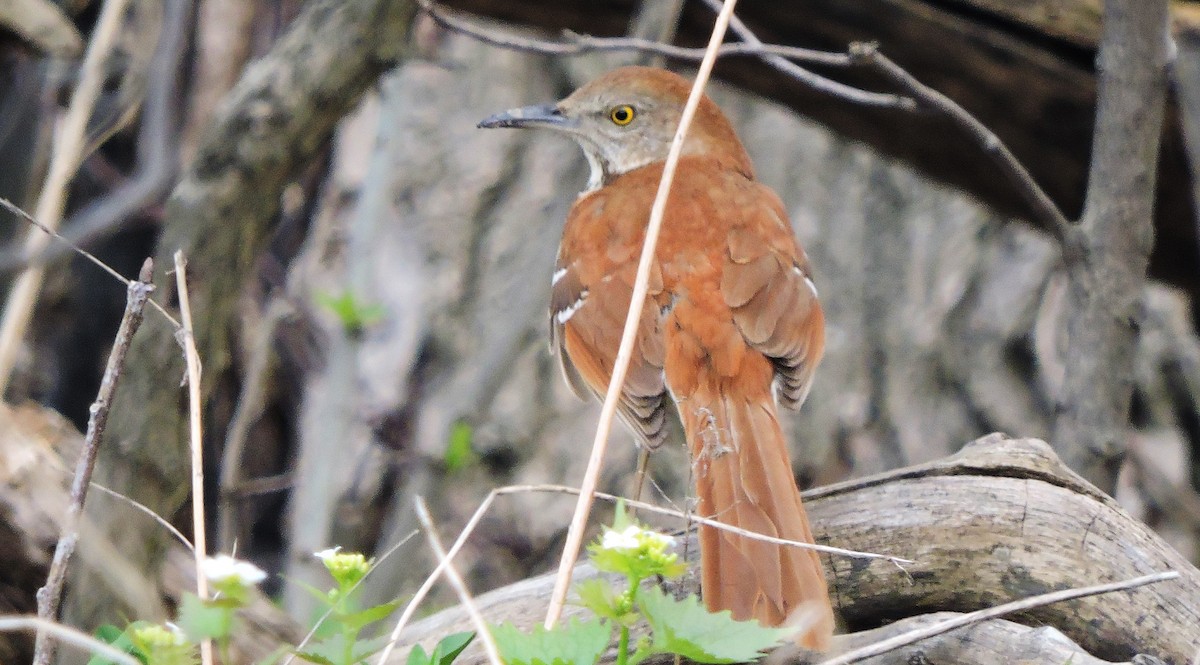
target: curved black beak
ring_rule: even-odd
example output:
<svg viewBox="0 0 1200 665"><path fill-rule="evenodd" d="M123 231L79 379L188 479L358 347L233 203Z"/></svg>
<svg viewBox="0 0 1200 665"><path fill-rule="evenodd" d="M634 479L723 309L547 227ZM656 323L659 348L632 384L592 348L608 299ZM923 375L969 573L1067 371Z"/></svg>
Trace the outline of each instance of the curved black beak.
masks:
<svg viewBox="0 0 1200 665"><path fill-rule="evenodd" d="M517 108L493 115L479 122L477 128L518 128L533 127L566 128L576 125L574 120L562 114L555 104L543 104Z"/></svg>

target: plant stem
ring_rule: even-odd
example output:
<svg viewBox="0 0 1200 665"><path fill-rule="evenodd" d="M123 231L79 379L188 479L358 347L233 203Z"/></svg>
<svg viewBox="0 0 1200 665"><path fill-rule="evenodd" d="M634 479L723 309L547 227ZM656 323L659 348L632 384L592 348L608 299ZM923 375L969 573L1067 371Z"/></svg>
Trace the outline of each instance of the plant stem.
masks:
<svg viewBox="0 0 1200 665"><path fill-rule="evenodd" d="M627 665L628 661L628 657L630 630L627 626L622 625L620 629L620 635L617 656L617 665Z"/></svg>

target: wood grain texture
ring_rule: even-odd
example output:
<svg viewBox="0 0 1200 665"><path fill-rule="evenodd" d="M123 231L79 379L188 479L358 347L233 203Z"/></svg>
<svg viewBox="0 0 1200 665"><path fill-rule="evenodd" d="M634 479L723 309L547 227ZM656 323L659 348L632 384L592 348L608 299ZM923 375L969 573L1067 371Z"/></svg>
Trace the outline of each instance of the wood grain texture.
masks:
<svg viewBox="0 0 1200 665"><path fill-rule="evenodd" d="M1180 579L1129 591L1055 604L1011 618L1022 625L1059 630L1094 658L1124 662L1141 653L1172 663L1187 663L1200 646L1200 571L1114 502L1062 465L1046 443L1031 439L1010 439L998 434L979 439L951 457L809 492L805 497L818 543L915 559L904 571L889 562L823 557L836 606L851 634L840 639L837 649L851 648L864 642L852 633L910 617L950 611L962 613L1046 592L1127 579L1168 569L1180 572ZM536 624L550 579L536 578L480 596L479 605L489 620ZM425 640L459 628L466 619L454 608L408 628L406 640ZM920 649L951 649L956 641L961 654L970 653L975 643L952 632ZM1027 662L1063 663L1054 652ZM583 580L596 574L585 563L576 574ZM681 589L694 590L694 580L686 580ZM955 656L943 662L961 662Z"/></svg>

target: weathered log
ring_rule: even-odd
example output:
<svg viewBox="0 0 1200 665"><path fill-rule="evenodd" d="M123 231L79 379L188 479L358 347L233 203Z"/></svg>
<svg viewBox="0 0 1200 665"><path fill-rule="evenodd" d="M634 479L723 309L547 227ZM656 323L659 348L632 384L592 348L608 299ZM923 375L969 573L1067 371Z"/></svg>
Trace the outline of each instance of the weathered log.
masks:
<svg viewBox="0 0 1200 665"><path fill-rule="evenodd" d="M1188 663L1200 646L1200 571L1114 502L1064 466L1043 441L992 435L979 439L949 458L811 491L805 495L818 543L902 557L916 561L902 569L891 563L822 555L836 605L850 634L838 640L839 650L861 645L868 638L857 633L890 622L931 613L970 611L1054 590L1087 586L1170 570L1179 571L1181 578L1142 588L1051 605L1010 618L1027 626L1055 628L1079 646L1074 662L1098 662L1087 658L1126 661L1141 653L1171 663ZM998 641L1010 634L1020 646L1032 649L1029 662L1064 663L1058 649L1034 650L1031 645L1056 641L1045 635L1026 634L1001 622L990 622L986 628L963 629L915 646L905 653L953 653L941 662L986 662L987 648L977 652L976 634ZM478 597L479 607L490 621L529 626L540 621L552 580L541 576ZM408 628L403 638L408 642L434 640L449 632L472 629L461 611L454 607ZM577 580L597 574L585 563L577 571ZM694 580L685 580L682 589L694 589ZM901 662L889 657L875 662Z"/></svg>

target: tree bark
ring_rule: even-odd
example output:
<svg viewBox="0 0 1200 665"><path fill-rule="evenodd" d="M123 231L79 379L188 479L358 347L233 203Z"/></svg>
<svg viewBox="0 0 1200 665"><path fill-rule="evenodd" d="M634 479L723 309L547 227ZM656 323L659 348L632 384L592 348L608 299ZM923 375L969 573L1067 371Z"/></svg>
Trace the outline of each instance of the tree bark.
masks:
<svg viewBox="0 0 1200 665"><path fill-rule="evenodd" d="M1045 442L992 435L973 442L951 457L805 493L817 543L914 559L902 569L886 561L865 561L822 554L834 603L850 633L837 639L836 651L857 647L884 635L857 632L901 619L922 623L935 620L935 613L970 611L1058 589L1075 588L1170 570L1179 571L1181 578L1133 590L1050 605L1010 618L1024 627L996 621L952 632L871 662L1013 662L1017 653L1036 663L1126 661L1143 654L1181 665L1189 662L1200 646L1200 572L1143 524L1130 517L1115 502L1062 464ZM510 621L525 628L539 623L552 578L546 575L488 593L475 600L490 622ZM407 628L404 643L431 643L451 632L472 629L463 611L455 606ZM588 564L580 564L575 582L598 575ZM471 651L459 663L483 663L482 652ZM695 592L695 578L685 578L677 590ZM1049 634L1060 630L1072 643ZM695 556L694 540L684 550ZM1068 651L1047 648L1051 642ZM990 637L977 644L975 635Z"/></svg>
<svg viewBox="0 0 1200 665"><path fill-rule="evenodd" d="M321 0L308 6L269 54L248 69L203 136L196 157L168 202L165 226L156 251L156 265L170 266L172 253L181 248L190 261L197 344L209 378L203 390L207 400L229 365L234 324L234 307L271 232L284 186L312 161L344 115L382 72L398 63L415 9L412 2L388 0ZM102 454L96 480L141 502L163 515L172 516L189 496L184 412L177 389L183 366L173 330L160 322L135 342L124 390L114 406L110 431L114 445ZM89 514L99 527L98 531L128 557L133 569L152 574L162 553L161 531L152 526L133 525L120 513ZM122 615L114 594L92 577L73 586L87 592L72 594L68 610L73 620L90 627L101 617L118 621ZM220 440L211 423L205 428L211 440Z"/></svg>
<svg viewBox="0 0 1200 665"><path fill-rule="evenodd" d="M1065 379L1053 438L1067 463L1105 491L1112 493L1125 451L1133 384L1134 356L1138 324L1142 316L1139 305L1154 237L1152 216L1164 103L1168 44L1168 3L1164 0L1150 0L1135 3L1107 0L1098 68L1099 95L1089 185L1083 218L1064 244L1068 279Z"/></svg>

